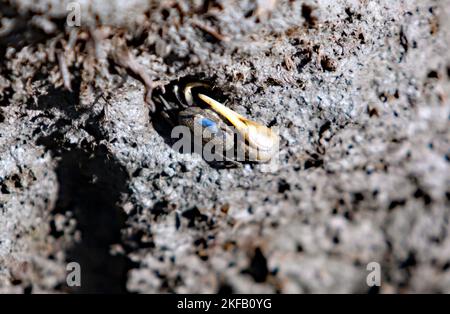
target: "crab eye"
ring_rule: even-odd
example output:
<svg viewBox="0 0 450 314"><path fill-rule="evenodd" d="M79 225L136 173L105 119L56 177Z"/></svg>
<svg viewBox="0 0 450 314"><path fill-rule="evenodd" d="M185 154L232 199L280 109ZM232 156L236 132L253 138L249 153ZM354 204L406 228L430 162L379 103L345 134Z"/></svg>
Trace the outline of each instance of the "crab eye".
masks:
<svg viewBox="0 0 450 314"><path fill-rule="evenodd" d="M202 127L209 129L212 133L217 133L218 131L217 124L213 121L209 119L205 118L202 118L200 122Z"/></svg>

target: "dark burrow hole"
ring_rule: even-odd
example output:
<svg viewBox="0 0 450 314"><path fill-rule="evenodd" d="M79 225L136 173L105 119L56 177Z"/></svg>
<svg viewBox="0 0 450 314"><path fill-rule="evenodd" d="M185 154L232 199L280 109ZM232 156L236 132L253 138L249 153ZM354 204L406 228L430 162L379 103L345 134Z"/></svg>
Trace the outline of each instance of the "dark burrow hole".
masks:
<svg viewBox="0 0 450 314"><path fill-rule="evenodd" d="M167 144L173 145L174 140L170 137L172 127L178 123L178 113L186 107L182 99L180 100L175 91L175 88L182 89L187 84L191 82L202 82L215 87L216 77L208 78L201 74L189 75L172 81L168 84L164 86L164 90L155 90L152 96L152 98L156 105L156 109L154 113L150 113L156 131L163 137ZM211 90L205 91L206 94L223 103L226 99L217 89L214 88ZM165 108L161 98L162 98L169 104L170 108Z"/></svg>
<svg viewBox="0 0 450 314"><path fill-rule="evenodd" d="M167 144L171 146L176 142L171 137L171 133L172 127L178 123L177 118L178 113L183 109L183 105L180 102L174 89L184 85L190 82L199 81L214 85L214 80L209 80L201 75L191 75L193 76L188 76L175 80L164 86L164 89L155 90L152 95L152 99L155 104L155 112L150 114L151 119L155 129L164 139ZM163 99L166 101L171 108L166 108L162 100Z"/></svg>
<svg viewBox="0 0 450 314"><path fill-rule="evenodd" d="M179 125L179 116L180 112L188 107L183 98L183 92L176 92L176 89L181 91L187 83L194 82L201 82L211 86L207 88L201 87L194 88L205 94L223 103L228 99L215 87L216 77L208 78L199 74L197 75L191 75L180 78L171 82L164 87L164 91L160 90L155 90L152 96L153 101L155 104L155 112L150 114L153 125L158 134L163 138L165 143L172 148L183 154L192 154L193 152L202 154L204 146L204 142L201 146L195 141L192 132L190 145L184 144L180 149L175 147L181 143L184 134L180 134L172 136L172 132L173 128ZM211 168L221 169L235 167L236 163L226 160L215 160L209 161L205 160ZM194 97L194 101L198 106L203 108L200 101ZM245 162L252 165L252 162ZM236 151L236 142L234 148ZM185 150L186 147L191 148Z"/></svg>

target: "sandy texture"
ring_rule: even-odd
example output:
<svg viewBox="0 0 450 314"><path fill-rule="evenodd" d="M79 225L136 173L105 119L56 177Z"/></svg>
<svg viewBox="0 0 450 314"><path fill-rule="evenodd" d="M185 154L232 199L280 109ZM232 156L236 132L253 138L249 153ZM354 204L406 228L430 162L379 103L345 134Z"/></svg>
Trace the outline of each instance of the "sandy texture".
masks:
<svg viewBox="0 0 450 314"><path fill-rule="evenodd" d="M30 17L41 11L59 30L46 34L36 21L25 23L20 33L0 35L0 50L5 54L0 67L0 292L68 292L287 293L450 292L450 166L450 99L450 1L269 1L211 1L208 7L201 1L159 2L137 1L100 1L92 8L82 7L84 27L92 29L96 14L100 23L122 28L128 49L152 80L165 84L190 74L208 78L229 98L229 106L254 120L279 127L281 141L276 170L267 172L263 165L246 165L242 168L216 169L196 154L180 154L172 149L166 125L151 114L151 107L144 102L145 86L113 56L119 50L111 36L96 41L96 67L83 67L91 56L84 50L67 52L72 91L64 89L57 61L48 50L57 35L67 40L71 30L63 28L65 6L56 1L15 1L8 20ZM82 288L68 288L65 283L65 264L72 260L82 264ZM382 281L381 288L368 288L366 265L372 261L381 264ZM126 10L142 6L135 18L121 17ZM112 4L104 11L105 2Z"/></svg>

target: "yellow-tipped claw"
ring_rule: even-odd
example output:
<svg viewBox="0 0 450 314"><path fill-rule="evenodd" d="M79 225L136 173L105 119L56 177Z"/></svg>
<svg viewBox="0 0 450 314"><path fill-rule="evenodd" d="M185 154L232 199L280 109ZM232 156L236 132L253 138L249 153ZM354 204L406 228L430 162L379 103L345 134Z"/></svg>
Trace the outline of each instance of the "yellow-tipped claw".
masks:
<svg viewBox="0 0 450 314"><path fill-rule="evenodd" d="M266 161L270 160L278 146L279 139L276 133L272 129L246 118L225 106L219 102L199 92L198 97L212 108L217 113L228 120L248 143L250 157L255 158L260 161Z"/></svg>

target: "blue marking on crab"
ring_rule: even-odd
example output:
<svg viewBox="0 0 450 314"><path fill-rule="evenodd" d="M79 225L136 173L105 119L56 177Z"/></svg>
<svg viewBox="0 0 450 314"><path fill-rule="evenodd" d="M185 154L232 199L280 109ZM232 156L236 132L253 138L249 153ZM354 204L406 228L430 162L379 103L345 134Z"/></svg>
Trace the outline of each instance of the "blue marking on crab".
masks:
<svg viewBox="0 0 450 314"><path fill-rule="evenodd" d="M202 127L207 128L211 131L211 132L216 133L218 132L218 128L216 123L215 122L211 120L206 118L202 118L201 121L201 123Z"/></svg>

